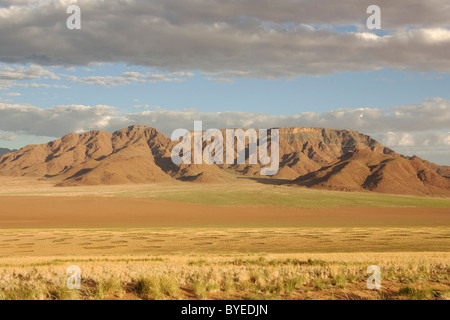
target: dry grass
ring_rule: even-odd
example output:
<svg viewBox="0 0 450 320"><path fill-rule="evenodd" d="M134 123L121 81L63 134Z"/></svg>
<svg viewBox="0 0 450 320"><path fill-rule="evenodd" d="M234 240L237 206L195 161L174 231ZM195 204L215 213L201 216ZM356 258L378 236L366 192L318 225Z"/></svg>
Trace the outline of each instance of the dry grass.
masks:
<svg viewBox="0 0 450 320"><path fill-rule="evenodd" d="M44 299L55 300L78 299L450 299L450 258L449 199L443 199L321 191L244 182L233 185L206 185L190 184L186 192L186 184L173 183L137 186L54 188L47 182L6 178L0 177L1 224L0 235L0 299ZM382 289L374 292L366 288L368 265L377 265L381 268ZM66 270L69 265L78 265L83 273L81 290L68 290ZM224 189L232 190L221 194Z"/></svg>
<svg viewBox="0 0 450 320"><path fill-rule="evenodd" d="M81 257L74 258L68 257L0 258L0 299L207 299L450 299L450 253L375 253L329 254L230 255L218 256L193 255L189 257L176 255L160 257L139 256ZM67 266L77 264L82 271L82 286L80 290L65 288ZM373 291L366 289L367 267L374 264L381 268L382 289Z"/></svg>
<svg viewBox="0 0 450 320"><path fill-rule="evenodd" d="M31 256L48 255L57 255L136 254L209 253L214 254L244 252L249 253L284 253L313 252L351 252L355 251L370 252L427 251L446 251L450 246L450 229L443 227L414 227L409 228L231 228L215 229L193 228L169 229L104 229L100 230L82 229L65 229L51 230L37 229L0 230L0 255L27 255Z"/></svg>

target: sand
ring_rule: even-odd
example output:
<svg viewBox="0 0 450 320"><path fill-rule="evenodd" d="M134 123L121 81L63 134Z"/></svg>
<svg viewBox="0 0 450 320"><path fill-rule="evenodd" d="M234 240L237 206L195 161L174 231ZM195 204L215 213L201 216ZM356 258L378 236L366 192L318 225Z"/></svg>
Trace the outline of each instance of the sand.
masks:
<svg viewBox="0 0 450 320"><path fill-rule="evenodd" d="M157 227L377 227L446 226L450 225L450 208L403 207L346 207L306 208L275 206L219 206L163 201L159 200L138 198L39 196L0 196L0 228L117 228L140 227L146 228Z"/></svg>

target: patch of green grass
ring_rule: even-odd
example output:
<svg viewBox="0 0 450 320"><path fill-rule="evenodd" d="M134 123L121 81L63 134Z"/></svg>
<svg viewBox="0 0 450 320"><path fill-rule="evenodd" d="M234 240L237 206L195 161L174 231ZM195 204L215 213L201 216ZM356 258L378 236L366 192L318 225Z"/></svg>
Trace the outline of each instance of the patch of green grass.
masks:
<svg viewBox="0 0 450 320"><path fill-rule="evenodd" d="M151 295L153 299L158 300L162 298L162 294L159 287L159 283L158 279L154 278L143 275L136 280L135 287L136 293L143 297L147 298Z"/></svg>
<svg viewBox="0 0 450 320"><path fill-rule="evenodd" d="M259 190L233 190L216 192L218 190L201 190L185 191L173 193L160 193L153 195L154 198L162 200L224 206L225 205L266 205L300 207L331 207L340 206L363 207L381 207L385 206L404 207L427 207L450 208L450 199L446 198L438 198L382 194L374 193L346 192L314 190L292 187L290 188L284 187L279 191L266 188Z"/></svg>
<svg viewBox="0 0 450 320"><path fill-rule="evenodd" d="M164 275L159 277L151 276L141 275L137 280L134 287L137 293L141 296L145 298L150 298L156 300L160 300L167 296L174 298L178 297L180 285L178 281L174 276Z"/></svg>
<svg viewBox="0 0 450 320"><path fill-rule="evenodd" d="M320 277L315 277L312 282L312 286L317 290L323 290L325 287L327 285L325 280Z"/></svg>
<svg viewBox="0 0 450 320"><path fill-rule="evenodd" d="M434 290L430 288L423 289L419 289L408 287L404 287L399 290L398 294L403 296L407 296L409 299L416 300L427 300L439 298L442 295L440 291Z"/></svg>
<svg viewBox="0 0 450 320"><path fill-rule="evenodd" d="M345 274L342 272L340 272L333 280L332 278L331 284L341 289L346 287L347 282L347 278Z"/></svg>
<svg viewBox="0 0 450 320"><path fill-rule="evenodd" d="M116 294L120 296L122 295L124 291L120 280L114 277L111 277L99 282L97 285L97 290L96 295L98 299L102 299L103 297L107 295Z"/></svg>
<svg viewBox="0 0 450 320"><path fill-rule="evenodd" d="M208 261L207 261L203 259L198 259L200 260L191 260L186 263L190 266L204 266L209 264Z"/></svg>
<svg viewBox="0 0 450 320"><path fill-rule="evenodd" d="M164 294L173 298L178 296L179 292L180 285L178 281L174 276L167 275L162 277L159 280L160 291Z"/></svg>
<svg viewBox="0 0 450 320"><path fill-rule="evenodd" d="M235 285L234 280L229 277L227 277L223 280L222 289L225 292L231 292L235 290Z"/></svg>
<svg viewBox="0 0 450 320"><path fill-rule="evenodd" d="M200 280L196 280L192 282L192 286L194 293L197 297L197 299L203 299L207 298L207 294L208 294L205 282Z"/></svg>
<svg viewBox="0 0 450 320"><path fill-rule="evenodd" d="M80 298L80 293L78 289L68 289L66 285L64 283L63 285L57 286L48 290L48 297L52 300L76 300Z"/></svg>
<svg viewBox="0 0 450 320"><path fill-rule="evenodd" d="M20 286L14 290L0 291L0 300L40 300L44 299L45 295L45 293L40 289L42 288L32 286L27 284Z"/></svg>
<svg viewBox="0 0 450 320"><path fill-rule="evenodd" d="M293 293L306 282L304 276L300 276L297 276L285 279L284 287L284 293L290 295Z"/></svg>

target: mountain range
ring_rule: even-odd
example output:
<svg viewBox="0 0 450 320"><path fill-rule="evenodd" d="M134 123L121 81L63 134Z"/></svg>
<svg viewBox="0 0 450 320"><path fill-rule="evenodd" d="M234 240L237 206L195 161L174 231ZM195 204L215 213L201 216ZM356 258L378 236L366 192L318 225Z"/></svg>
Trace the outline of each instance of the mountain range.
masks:
<svg viewBox="0 0 450 320"><path fill-rule="evenodd" d="M17 151L18 150L13 150L5 148L0 148L0 156L2 156L4 154Z"/></svg>
<svg viewBox="0 0 450 320"><path fill-rule="evenodd" d="M239 179L253 179L266 183L283 183L288 185L342 191L370 191L386 193L450 197L450 167L437 165L417 157L406 157L380 144L369 136L352 130L340 130L319 128L289 127L280 128L280 167L278 173L272 177L259 176L260 166L246 164L240 165L174 164L171 159L171 150L176 143L152 127L136 125L111 133L100 131L92 131L80 134L72 133L46 144L27 146L17 151L0 154L0 176L25 176L53 180L57 186L93 185L143 183L178 180L202 183L217 183Z"/></svg>

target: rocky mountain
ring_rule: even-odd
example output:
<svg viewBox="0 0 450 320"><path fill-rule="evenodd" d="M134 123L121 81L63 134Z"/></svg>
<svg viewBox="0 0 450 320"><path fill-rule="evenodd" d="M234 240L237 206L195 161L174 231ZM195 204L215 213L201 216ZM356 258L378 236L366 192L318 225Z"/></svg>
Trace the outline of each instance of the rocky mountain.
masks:
<svg viewBox="0 0 450 320"><path fill-rule="evenodd" d="M416 157L407 158L380 144L369 136L350 130L340 130L296 127L292 128L280 128L280 168L277 174L271 178L260 176L260 165L227 165L187 164L175 165L171 159L171 151L176 143L153 128L142 126L134 126L111 133L95 131L80 134L70 134L47 144L26 146L18 151L0 156L0 175L19 176L29 176L52 180L59 186L143 183L166 181L173 179L202 183L227 181L239 178L273 179L268 181L282 181L293 186L297 185L315 188L350 191L365 191L440 196L450 196L450 183L448 167L437 165Z"/></svg>
<svg viewBox="0 0 450 320"><path fill-rule="evenodd" d="M4 175L40 177L55 180L61 185L88 185L107 184L140 183L161 181L171 179L167 165L164 172L160 166L164 164L164 157L170 157L170 149L171 141L155 129L139 126L135 126L126 129L120 130L112 134L101 131L93 131L81 134L69 134L59 139L43 145L29 145L14 153L5 155L0 158L0 174Z"/></svg>
<svg viewBox="0 0 450 320"><path fill-rule="evenodd" d="M413 160L416 159L421 161L429 168L436 172L440 175L447 178L450 178L450 166L440 166L436 164L420 158L416 156L414 156L409 159Z"/></svg>
<svg viewBox="0 0 450 320"><path fill-rule="evenodd" d="M431 169L418 158L409 160L404 157L393 156L389 154L378 153L368 148L362 148L349 152L338 160L315 171L299 177L295 179L295 183L302 186L334 190L349 191L364 191L366 190L385 193L442 196L448 196L450 193L450 179L439 175L435 170Z"/></svg>
<svg viewBox="0 0 450 320"><path fill-rule="evenodd" d="M18 150L12 150L5 148L0 148L0 156L2 156L4 154L17 151Z"/></svg>

